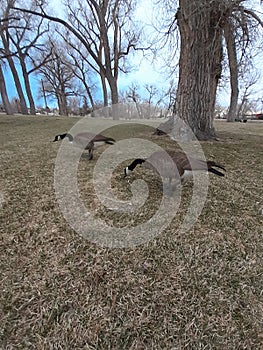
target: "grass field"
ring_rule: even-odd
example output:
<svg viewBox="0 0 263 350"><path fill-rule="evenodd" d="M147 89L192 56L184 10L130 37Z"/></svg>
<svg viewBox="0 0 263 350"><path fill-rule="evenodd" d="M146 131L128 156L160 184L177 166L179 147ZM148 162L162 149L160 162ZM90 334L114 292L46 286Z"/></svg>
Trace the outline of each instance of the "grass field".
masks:
<svg viewBox="0 0 263 350"><path fill-rule="evenodd" d="M0 224L1 240L0 349L219 349L263 349L263 127L263 123L228 123L216 120L219 141L202 143L206 156L224 164L227 169L226 178L221 178L211 175L208 194L202 214L192 229L187 232L178 232L177 228L191 195L191 182L182 189L182 202L177 216L162 234L150 242L133 249L115 249L103 248L88 241L73 231L59 210L53 187L55 160L60 144L50 142L56 134L70 129L77 119L57 117L1 116L0 118L1 135L0 142L1 175L0 180ZM79 184L82 197L88 206L95 207L98 214L102 210L95 197L89 178L102 148L95 153L95 161L89 163L82 157L79 167ZM103 132L119 140L128 137L144 137L159 143L162 147L169 146L169 140L152 136L152 129L144 125L132 125L109 129ZM115 189L122 196L129 195L129 183L123 180L117 169L112 182ZM159 195L153 180L152 200L148 201L142 211L145 215L153 210ZM102 213L109 222L121 220L118 215L113 217L108 213ZM137 174L145 176L142 170L138 170ZM89 123L107 123L92 120Z"/></svg>

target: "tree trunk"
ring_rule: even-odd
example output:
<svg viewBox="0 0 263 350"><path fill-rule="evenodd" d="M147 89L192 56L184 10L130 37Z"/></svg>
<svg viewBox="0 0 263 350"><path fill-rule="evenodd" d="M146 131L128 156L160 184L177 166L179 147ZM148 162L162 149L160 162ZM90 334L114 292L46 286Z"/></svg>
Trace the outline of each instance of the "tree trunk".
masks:
<svg viewBox="0 0 263 350"><path fill-rule="evenodd" d="M66 116L68 115L67 100L65 93L62 91L60 91L56 94L58 103L59 111L59 115L63 115Z"/></svg>
<svg viewBox="0 0 263 350"><path fill-rule="evenodd" d="M8 98L8 94L7 93L5 81L3 71L1 65L0 66L0 92L2 100L3 105L6 112L6 114L11 115L13 114L13 110Z"/></svg>
<svg viewBox="0 0 263 350"><path fill-rule="evenodd" d="M92 111L96 110L95 109L95 105L91 91L88 85L85 80L83 80L83 84L85 88L87 94L90 102Z"/></svg>
<svg viewBox="0 0 263 350"><path fill-rule="evenodd" d="M238 85L238 66L236 48L234 34L234 29L230 21L227 21L224 27L224 37L225 37L228 56L230 75L231 94L229 110L228 112L227 119L228 122L234 122L237 116L237 109L239 92Z"/></svg>
<svg viewBox="0 0 263 350"><path fill-rule="evenodd" d="M118 120L120 116L119 115L118 97L117 80L112 76L108 77L108 81L110 86L111 98L111 116L114 120Z"/></svg>
<svg viewBox="0 0 263 350"><path fill-rule="evenodd" d="M110 87L111 95L111 99L112 105L117 104L118 104L118 96L117 79L116 81L115 77L111 76L107 78L109 79L108 80Z"/></svg>
<svg viewBox="0 0 263 350"><path fill-rule="evenodd" d="M23 75L25 85L26 93L28 98L30 110L30 114L32 115L36 115L36 112L35 105L31 89L30 84L29 77L27 71L25 62L24 58L21 52L20 58L20 62Z"/></svg>
<svg viewBox="0 0 263 350"><path fill-rule="evenodd" d="M27 115L28 113L26 102L21 84L19 78L19 76L14 63L11 57L7 59L14 79L14 81L17 91L19 98L20 107L21 113Z"/></svg>
<svg viewBox="0 0 263 350"><path fill-rule="evenodd" d="M108 107L108 94L106 85L106 81L104 73L103 73L101 69L100 71L100 75L102 86L103 95L103 99L104 107Z"/></svg>
<svg viewBox="0 0 263 350"><path fill-rule="evenodd" d="M203 0L180 0L180 6L177 14L177 18L181 41L181 45L179 65L179 79L174 111L174 120L179 117L189 126L196 137L200 140L206 140L216 138L215 130L213 124L217 85L221 75L222 45L222 32L218 24L220 19L220 13L215 9L212 10L210 4L206 4Z"/></svg>
<svg viewBox="0 0 263 350"><path fill-rule="evenodd" d="M20 81L19 76L12 57L10 52L8 43L3 32L1 33L1 37L5 51L5 53L7 56L7 60L10 67L10 69L14 79L14 81L19 98L20 107L22 115L23 114L28 114L28 111L25 98L22 87Z"/></svg>

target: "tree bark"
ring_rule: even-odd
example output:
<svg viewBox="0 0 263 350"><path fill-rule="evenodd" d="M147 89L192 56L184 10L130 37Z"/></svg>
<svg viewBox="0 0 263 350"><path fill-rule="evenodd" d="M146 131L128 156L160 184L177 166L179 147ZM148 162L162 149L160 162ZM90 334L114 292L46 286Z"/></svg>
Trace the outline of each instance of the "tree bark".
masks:
<svg viewBox="0 0 263 350"><path fill-rule="evenodd" d="M34 101L30 84L29 77L26 66L25 60L23 56L22 51L19 55L20 62L23 76L24 80L26 93L28 98L30 110L30 114L32 115L36 115L36 110Z"/></svg>
<svg viewBox="0 0 263 350"><path fill-rule="evenodd" d="M17 70L15 65L10 51L8 42L4 34L4 32L1 32L1 37L7 59L10 69L14 79L14 81L19 98L20 108L22 114L28 114L28 111L25 98ZM7 31L5 35L9 35Z"/></svg>
<svg viewBox="0 0 263 350"><path fill-rule="evenodd" d="M95 105L91 91L89 87L86 82L83 81L83 84L85 88L87 94L90 102L92 111L94 111L95 107Z"/></svg>
<svg viewBox="0 0 263 350"><path fill-rule="evenodd" d="M224 29L224 35L226 42L228 56L230 75L230 81L231 91L230 104L227 119L228 122L234 122L237 116L237 109L239 92L238 83L238 68L237 55L234 34L234 29L232 23L231 25L231 20L227 20Z"/></svg>
<svg viewBox="0 0 263 350"><path fill-rule="evenodd" d="M57 97L59 110L59 115L62 115L67 116L68 114L67 102L67 98L65 92L61 90L57 93Z"/></svg>
<svg viewBox="0 0 263 350"><path fill-rule="evenodd" d="M175 130L175 137L180 137L189 138L190 134L186 129L181 120L190 128L195 136L200 140L216 139L216 135L213 123L216 98L216 93L218 82L221 76L222 66L222 30L220 25L221 13L219 9L220 1L209 2L202 0L179 0L180 6L176 15L180 36L179 78L178 85L173 113L173 117L169 120L167 124L159 127L156 133L169 132Z"/></svg>
<svg viewBox="0 0 263 350"><path fill-rule="evenodd" d="M5 81L3 71L1 65L0 66L0 92L4 108L6 112L6 114L11 115L13 114L13 110L8 98L8 94L7 93Z"/></svg>
<svg viewBox="0 0 263 350"><path fill-rule="evenodd" d="M109 83L111 94L111 99L112 105L117 104L118 104L118 95L117 80L112 76L108 76L107 79Z"/></svg>
<svg viewBox="0 0 263 350"><path fill-rule="evenodd" d="M222 32L218 24L220 14L210 8L208 4L207 8L203 0L180 0L180 7L177 14L178 23L181 40L181 47L179 65L179 80L174 111L177 117L183 120L192 130L195 136L200 140L206 140L214 138L216 136L213 124L217 85L221 75L222 45Z"/></svg>
<svg viewBox="0 0 263 350"><path fill-rule="evenodd" d="M106 83L106 79L104 74L101 70L100 72L100 76L102 88L103 96L103 103L104 107L108 107L108 93Z"/></svg>

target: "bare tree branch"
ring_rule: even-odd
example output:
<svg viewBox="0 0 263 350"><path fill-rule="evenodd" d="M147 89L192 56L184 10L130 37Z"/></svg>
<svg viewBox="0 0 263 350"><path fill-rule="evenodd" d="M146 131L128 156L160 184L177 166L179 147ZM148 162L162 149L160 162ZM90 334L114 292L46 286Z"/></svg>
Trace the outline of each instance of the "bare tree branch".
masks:
<svg viewBox="0 0 263 350"><path fill-rule="evenodd" d="M29 13L47 19L51 21L56 22L61 24L69 30L80 40L87 50L94 60L100 67L103 71L104 69L103 65L99 61L94 53L91 49L90 46L80 33L72 26L67 22L64 20L57 17L51 16L45 13L44 11L41 13L34 11L26 9L16 7L12 7L13 9L27 13Z"/></svg>

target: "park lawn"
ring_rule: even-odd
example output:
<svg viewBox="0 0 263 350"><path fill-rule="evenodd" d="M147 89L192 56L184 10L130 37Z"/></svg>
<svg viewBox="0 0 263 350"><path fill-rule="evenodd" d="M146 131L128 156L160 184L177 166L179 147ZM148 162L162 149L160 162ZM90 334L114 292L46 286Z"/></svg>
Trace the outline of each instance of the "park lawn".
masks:
<svg viewBox="0 0 263 350"><path fill-rule="evenodd" d="M54 190L54 170L56 157L60 144L51 142L56 134L70 129L78 119L62 117L2 116L0 118L1 133L0 144L1 173L0 182L0 221L1 245L0 344L2 349L262 349L263 345L263 178L263 123L258 122L238 123L215 122L219 141L202 143L206 156L225 165L227 171L225 179L210 175L209 191L203 211L195 225L186 233L177 230L191 196L191 182L185 185L182 191L182 203L176 217L163 233L151 241L135 248L115 249L105 248L88 241L74 231L65 220L58 206ZM79 183L81 194L86 205L97 210L109 222L121 225L126 218L105 211L96 200L90 179L97 159L104 148L95 151L95 161L89 163L82 157L79 166ZM152 136L152 127L143 124L124 125L111 128L111 121L90 119L90 123L106 126L104 134L120 140L129 137L141 137L156 142L163 147L171 147L171 141L164 137ZM137 173L145 179L149 176L153 184L150 192L152 199L147 201L142 211L144 220L158 206L160 194L155 178L139 169ZM130 184L121 177L121 165L114 173L112 185L122 198L129 197ZM158 121L153 121L150 126L158 126Z"/></svg>

